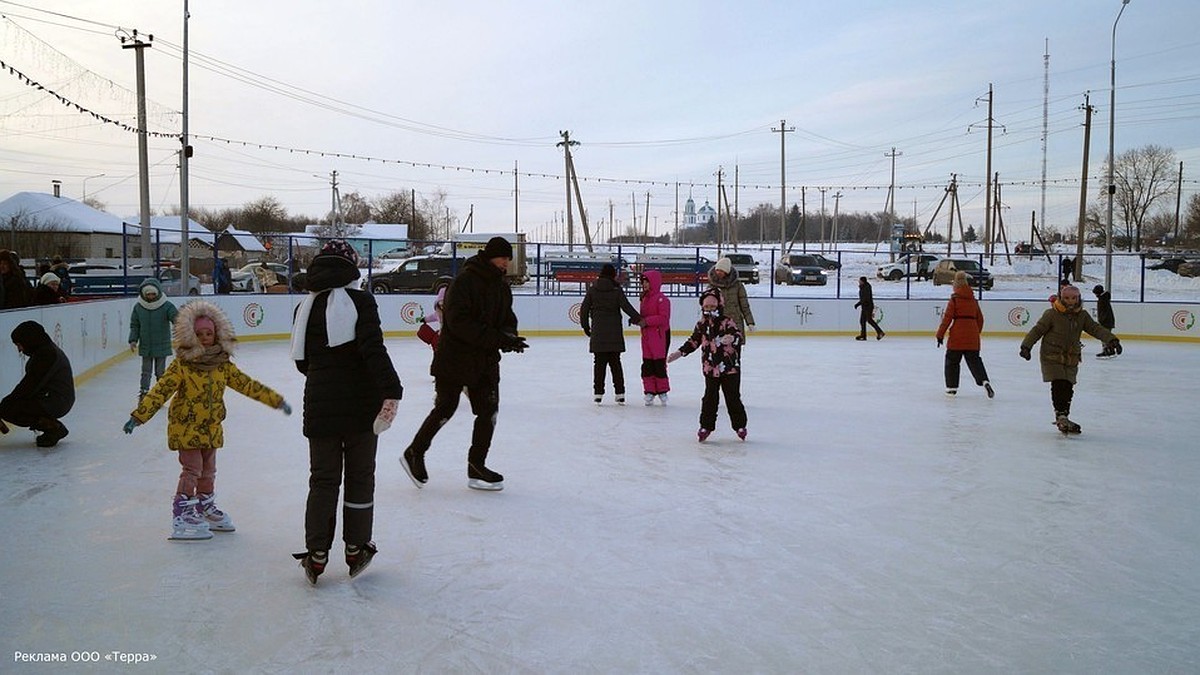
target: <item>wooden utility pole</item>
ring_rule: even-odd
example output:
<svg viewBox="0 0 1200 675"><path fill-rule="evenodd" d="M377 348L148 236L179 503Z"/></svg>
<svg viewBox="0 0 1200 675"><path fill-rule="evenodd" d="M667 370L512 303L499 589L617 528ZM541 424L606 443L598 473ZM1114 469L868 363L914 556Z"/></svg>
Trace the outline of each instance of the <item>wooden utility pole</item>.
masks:
<svg viewBox="0 0 1200 675"><path fill-rule="evenodd" d="M1181 207L1182 191L1183 171L1184 163L1180 160L1177 184L1177 197L1175 213L1174 245L1178 246L1180 231L1180 223Z"/></svg>
<svg viewBox="0 0 1200 675"><path fill-rule="evenodd" d="M564 139L556 144L557 147L563 147L564 151L564 183L566 200L567 226L567 239L568 251L573 250L574 240L574 231L570 175L571 161L570 147L580 144L576 141L570 140L569 131L560 131L560 136Z"/></svg>
<svg viewBox="0 0 1200 675"><path fill-rule="evenodd" d="M991 187L990 182L992 171L993 112L993 87L989 82L988 101L987 132L986 181L990 181L985 187L986 196L985 215L985 254L991 254L991 233L992 225L991 202Z"/></svg>
<svg viewBox="0 0 1200 675"><path fill-rule="evenodd" d="M890 221L887 225L889 230L896 220L895 209L895 173L896 157L902 155L902 152L897 152L896 148L892 147L891 152L883 155L891 159L891 176L886 207L885 211L890 215ZM889 246L889 262L895 262L895 251Z"/></svg>
<svg viewBox="0 0 1200 675"><path fill-rule="evenodd" d="M780 179L781 193L780 240L780 247L781 253L786 253L787 246L785 233L786 227L787 210L786 203L786 162L785 141L786 133L795 131L795 127L787 128L785 119L781 119L779 128L772 128L772 132L780 133L781 143L781 181Z"/></svg>
<svg viewBox="0 0 1200 675"><path fill-rule="evenodd" d="M139 172L140 238L141 258L145 261L150 260L152 248L151 239L147 118L144 50L149 47L154 36L148 35L146 41L142 41L137 30L133 30L131 37L125 36L123 29L118 36L123 49L134 49L135 55L137 107L137 124ZM183 246L189 245L185 240Z"/></svg>
<svg viewBox="0 0 1200 675"><path fill-rule="evenodd" d="M832 225L832 245L831 250L836 252L839 233L838 228L839 222L838 220L840 199L843 197L842 193L840 191L831 196L835 201Z"/></svg>
<svg viewBox="0 0 1200 675"><path fill-rule="evenodd" d="M1082 107L1085 112L1084 137L1083 146L1080 196L1077 225L1077 236L1075 268L1073 273L1076 279L1082 278L1083 251L1085 240L1086 211L1088 191L1088 166L1090 146L1090 136L1093 108L1089 102L1089 97L1085 93L1085 101Z"/></svg>
<svg viewBox="0 0 1200 675"><path fill-rule="evenodd" d="M819 252L823 253L825 252L826 230L826 225L825 194L828 188L822 187L817 188L821 194L821 211L820 234L820 241Z"/></svg>
<svg viewBox="0 0 1200 675"><path fill-rule="evenodd" d="M514 179L514 188L513 192L514 198L514 232L519 232L519 187L518 166L518 162L514 161L513 177Z"/></svg>

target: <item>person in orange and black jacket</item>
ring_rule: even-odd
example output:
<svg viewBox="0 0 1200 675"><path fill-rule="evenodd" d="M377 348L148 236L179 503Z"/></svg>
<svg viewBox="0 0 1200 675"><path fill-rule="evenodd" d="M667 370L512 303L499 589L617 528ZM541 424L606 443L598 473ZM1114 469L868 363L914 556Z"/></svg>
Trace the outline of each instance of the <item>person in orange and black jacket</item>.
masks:
<svg viewBox="0 0 1200 675"><path fill-rule="evenodd" d="M981 345L980 337L984 322L984 317L971 289L968 276L964 271L957 271L954 277L951 297L946 306L936 335L937 345L942 346L948 331L949 339L946 349L944 372L947 397L956 395L960 378L960 365L964 357L977 385L984 387L989 398L994 397L994 391L989 381L986 370L980 355Z"/></svg>

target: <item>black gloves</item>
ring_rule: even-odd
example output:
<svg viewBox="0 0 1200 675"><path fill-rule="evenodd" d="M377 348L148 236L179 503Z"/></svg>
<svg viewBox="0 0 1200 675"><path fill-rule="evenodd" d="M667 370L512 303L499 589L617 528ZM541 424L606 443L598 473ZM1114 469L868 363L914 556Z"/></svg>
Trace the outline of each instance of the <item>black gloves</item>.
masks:
<svg viewBox="0 0 1200 675"><path fill-rule="evenodd" d="M1120 343L1119 339L1114 337L1107 345L1110 350L1116 354L1119 355L1124 351Z"/></svg>
<svg viewBox="0 0 1200 675"><path fill-rule="evenodd" d="M938 347L942 347L944 341L942 337L938 337L937 336L936 341Z"/></svg>
<svg viewBox="0 0 1200 675"><path fill-rule="evenodd" d="M529 346L524 337L506 333L501 333L499 348L504 352L513 352L522 353Z"/></svg>
<svg viewBox="0 0 1200 675"><path fill-rule="evenodd" d="M1020 356L1027 361L1031 360L1031 348L1024 346L1022 346L1020 350Z"/></svg>

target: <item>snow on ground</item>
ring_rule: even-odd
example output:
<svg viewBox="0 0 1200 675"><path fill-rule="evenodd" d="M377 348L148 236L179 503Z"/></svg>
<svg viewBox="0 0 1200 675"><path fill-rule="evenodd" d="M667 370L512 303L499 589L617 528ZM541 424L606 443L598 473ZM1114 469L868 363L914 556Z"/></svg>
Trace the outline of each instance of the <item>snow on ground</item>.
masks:
<svg viewBox="0 0 1200 675"><path fill-rule="evenodd" d="M737 442L724 417L709 443L695 443L701 381L695 356L672 364L672 404L645 408L630 376L633 405L591 404L589 355L581 338L534 338L527 354L504 357L499 428L489 464L507 476L503 493L467 490L464 463L471 419L465 401L428 454L431 482L418 491L396 461L432 401L428 350L414 339L387 341L406 388L398 423L380 439L375 536L381 553L365 573L351 582L336 551L318 586L310 587L289 553L301 550L308 461L299 421L230 392L225 448L219 453L218 496L239 530L198 544L168 542L171 496L179 466L165 446L165 412L127 437L120 430L135 399L138 362L127 358L83 385L68 423L72 434L54 449L37 449L25 429L0 437L1 654L6 672L63 672L62 664L19 662L21 654L150 653L152 672L579 672L961 673L966 672L1197 672L1200 668L1200 504L1195 401L1200 352L1194 345L1130 342L1120 359L1097 361L1089 339L1073 413L1084 434L1065 438L1053 428L1049 394L1036 365L1018 359L1016 339L985 339L984 356L998 397L966 385L955 400L942 395L941 356L931 337L883 339L752 337L745 354L750 440ZM282 341L242 344L238 361L247 372L281 390L299 408L303 384ZM102 660L92 671L124 671L129 667ZM636 376L638 355L626 353L625 369Z"/></svg>

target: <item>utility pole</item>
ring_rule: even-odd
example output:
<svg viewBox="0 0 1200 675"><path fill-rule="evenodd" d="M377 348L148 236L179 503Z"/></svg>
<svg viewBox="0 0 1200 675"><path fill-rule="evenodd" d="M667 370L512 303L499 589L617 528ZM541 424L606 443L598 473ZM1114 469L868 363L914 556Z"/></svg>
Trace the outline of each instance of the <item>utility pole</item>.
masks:
<svg viewBox="0 0 1200 675"><path fill-rule="evenodd" d="M649 213L649 204L651 195L649 191L646 192L645 213L644 223L645 233L645 238L648 242L649 238L649 222L650 218Z"/></svg>
<svg viewBox="0 0 1200 675"><path fill-rule="evenodd" d="M718 255L720 255L724 238L724 232L721 225L722 221L722 212L721 197L723 193L723 167L719 166L715 174L717 178L717 225L716 242L718 246Z"/></svg>
<svg viewBox="0 0 1200 675"><path fill-rule="evenodd" d="M518 162L514 161L513 177L514 179L514 188L513 192L514 196L514 233L519 232L519 185Z"/></svg>
<svg viewBox="0 0 1200 675"><path fill-rule="evenodd" d="M821 212L820 235L820 243L819 252L823 253L825 252L826 230L826 223L825 219L826 215L825 204L825 194L828 188L822 187L817 188L821 194Z"/></svg>
<svg viewBox="0 0 1200 675"><path fill-rule="evenodd" d="M1047 180L1048 129L1049 91L1049 68L1050 58L1048 48L1048 37L1045 41L1044 64L1043 105L1042 138L1041 192L1040 202L1039 220L1044 228ZM1081 256L1077 256L1077 260L1081 260ZM1033 244L1032 238L1030 244L1031 248Z"/></svg>
<svg viewBox="0 0 1200 675"><path fill-rule="evenodd" d="M147 40L143 42L135 29L129 37L122 31L117 35L124 49L135 49L138 133L140 213L141 237L141 257L144 262L149 260L151 254L150 210L148 153L144 50L149 47L153 39L153 35L147 35Z"/></svg>
<svg viewBox="0 0 1200 675"><path fill-rule="evenodd" d="M679 182L675 181L675 200L674 223L674 234L672 243L677 244L679 243Z"/></svg>
<svg viewBox="0 0 1200 675"><path fill-rule="evenodd" d="M576 141L570 140L569 131L560 131L560 136L564 139L555 145L564 148L564 181L566 193L566 210L567 237L568 251L573 251L574 239L574 232L573 213L571 199L571 190L570 171L572 163L571 160L570 148L580 144Z"/></svg>
<svg viewBox="0 0 1200 675"><path fill-rule="evenodd" d="M832 229L832 244L831 251L837 251L838 234L838 220L840 199L843 195L840 191L831 196L833 197L835 203L834 207Z"/></svg>
<svg viewBox="0 0 1200 675"><path fill-rule="evenodd" d="M339 190L337 180L338 171L334 170L331 173L331 225L330 230L333 237L340 238L344 236L344 225L342 221Z"/></svg>
<svg viewBox="0 0 1200 675"><path fill-rule="evenodd" d="M1184 163L1180 160L1177 184L1177 197L1175 213L1174 244L1178 246L1180 231L1180 224L1181 204L1182 192L1183 170Z"/></svg>
<svg viewBox="0 0 1200 675"><path fill-rule="evenodd" d="M1082 278L1082 266L1085 237L1086 211L1088 188L1088 166L1090 146L1090 137L1093 108L1090 104L1089 97L1086 93L1083 108L1085 113L1083 158L1079 208L1078 212L1077 239L1075 269L1073 273L1076 279ZM1032 237L1030 243L1031 248L1034 243Z"/></svg>
<svg viewBox="0 0 1200 675"><path fill-rule="evenodd" d="M731 229L733 230L734 240L736 242L738 238L737 234L737 230L739 214L738 208L740 173L740 166L735 163L734 203L733 216L731 220Z"/></svg>
<svg viewBox="0 0 1200 675"><path fill-rule="evenodd" d="M180 166L180 267L182 287L185 293L189 290L190 270L190 236L189 232L190 218L189 195L189 160L192 154L192 147L188 144L189 96L188 83L189 72L188 21L190 17L188 6L188 0L184 0L182 80L182 98Z"/></svg>
<svg viewBox="0 0 1200 675"><path fill-rule="evenodd" d="M786 252L786 219L787 215L786 202L786 162L785 141L786 133L795 131L794 127L790 128L786 126L786 120L781 119L779 128L772 128L772 132L780 134L781 144L781 202L780 225L780 246L781 254Z"/></svg>
<svg viewBox="0 0 1200 675"><path fill-rule="evenodd" d="M992 174L992 151L993 129L993 101L994 97L993 86L989 82L989 89L987 97L988 101L987 130L987 145L985 187L985 255L990 254L991 248L992 206L991 178Z"/></svg>
<svg viewBox="0 0 1200 675"><path fill-rule="evenodd" d="M902 155L902 152L897 152L896 148L892 147L890 153L885 153L885 157L891 158L891 176L887 201L888 203L886 211L890 216L890 221L888 224L889 232L896 220L895 211L895 197L894 193L895 187L895 171L896 157ZM889 245L889 262L895 262L895 252Z"/></svg>

